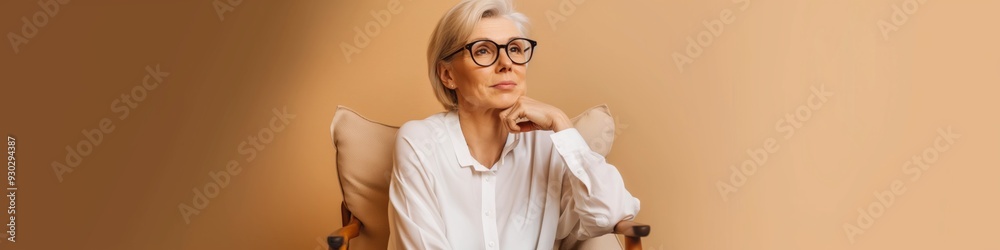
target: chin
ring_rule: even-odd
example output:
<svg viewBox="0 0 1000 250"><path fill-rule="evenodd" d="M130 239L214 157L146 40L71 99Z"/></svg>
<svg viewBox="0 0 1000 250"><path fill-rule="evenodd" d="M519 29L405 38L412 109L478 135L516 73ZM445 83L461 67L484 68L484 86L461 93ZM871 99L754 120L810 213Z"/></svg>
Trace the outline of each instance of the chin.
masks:
<svg viewBox="0 0 1000 250"><path fill-rule="evenodd" d="M516 102L524 94L514 93L505 93L497 96L492 103L495 108L505 109L513 106Z"/></svg>

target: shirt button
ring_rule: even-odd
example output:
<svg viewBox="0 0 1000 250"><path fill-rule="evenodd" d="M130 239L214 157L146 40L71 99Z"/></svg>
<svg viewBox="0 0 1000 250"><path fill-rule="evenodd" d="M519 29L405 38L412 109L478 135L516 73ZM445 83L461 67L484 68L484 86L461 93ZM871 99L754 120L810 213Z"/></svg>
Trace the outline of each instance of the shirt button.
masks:
<svg viewBox="0 0 1000 250"><path fill-rule="evenodd" d="M491 182L492 178L493 177L486 177L486 182Z"/></svg>
<svg viewBox="0 0 1000 250"><path fill-rule="evenodd" d="M491 248L495 246L495 242L492 241L488 243L489 247L491 247Z"/></svg>
<svg viewBox="0 0 1000 250"><path fill-rule="evenodd" d="M491 212L490 211L486 211L485 214L486 216L490 216L491 214Z"/></svg>

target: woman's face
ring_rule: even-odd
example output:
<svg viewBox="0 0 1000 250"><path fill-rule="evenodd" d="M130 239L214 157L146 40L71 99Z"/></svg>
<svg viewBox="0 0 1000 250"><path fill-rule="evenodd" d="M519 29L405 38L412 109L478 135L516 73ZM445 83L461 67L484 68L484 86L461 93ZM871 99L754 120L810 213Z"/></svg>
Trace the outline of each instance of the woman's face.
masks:
<svg viewBox="0 0 1000 250"><path fill-rule="evenodd" d="M463 52L453 55L451 62L441 65L441 77L445 87L456 90L458 98L459 107L465 109L505 109L512 106L518 98L526 93L526 83L525 79L526 65L514 64L508 56L502 49L497 51L498 57L495 63L486 67L477 65L470 55L468 50L463 48ZM475 26L471 35L465 44L479 40L490 40L501 45L507 44L511 39L524 36L511 19L499 17L481 19Z"/></svg>

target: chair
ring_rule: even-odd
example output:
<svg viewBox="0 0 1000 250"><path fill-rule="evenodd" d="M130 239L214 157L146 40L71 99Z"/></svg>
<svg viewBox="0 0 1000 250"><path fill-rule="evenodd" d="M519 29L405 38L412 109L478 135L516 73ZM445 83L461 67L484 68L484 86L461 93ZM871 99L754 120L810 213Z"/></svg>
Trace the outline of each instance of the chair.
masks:
<svg viewBox="0 0 1000 250"><path fill-rule="evenodd" d="M338 106L331 125L331 135L337 159L337 173L344 199L341 205L342 227L328 236L327 241L331 250L347 250L350 245L352 250L373 249L387 249L390 230L388 192L392 167L392 157L397 127L376 122L366 118L346 107ZM589 109L573 119L574 125L594 151L607 156L614 138L614 122L606 105L600 105ZM649 234L650 226L630 221L622 221L616 224L614 233L625 236L625 250L641 250L641 238ZM615 234L609 234L584 241L575 247L581 249L621 249Z"/></svg>

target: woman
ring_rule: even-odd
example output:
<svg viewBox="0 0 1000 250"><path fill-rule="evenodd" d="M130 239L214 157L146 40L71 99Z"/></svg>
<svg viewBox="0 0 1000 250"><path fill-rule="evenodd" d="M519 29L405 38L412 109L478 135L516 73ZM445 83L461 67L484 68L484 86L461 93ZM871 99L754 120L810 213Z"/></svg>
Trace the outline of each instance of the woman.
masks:
<svg viewBox="0 0 1000 250"><path fill-rule="evenodd" d="M600 155L589 148L566 115L560 109L525 96L527 64L536 50L537 42L527 38L527 18L522 14L514 11L511 2L503 0L466 0L453 7L440 21L432 36L428 51L429 77L437 98L448 111L424 119L405 123L398 132L395 153L395 165L390 186L391 214L395 223L392 240L397 249L539 249L570 248L580 241L612 232L617 221L633 219L639 209L639 201L626 190L619 172Z"/></svg>

